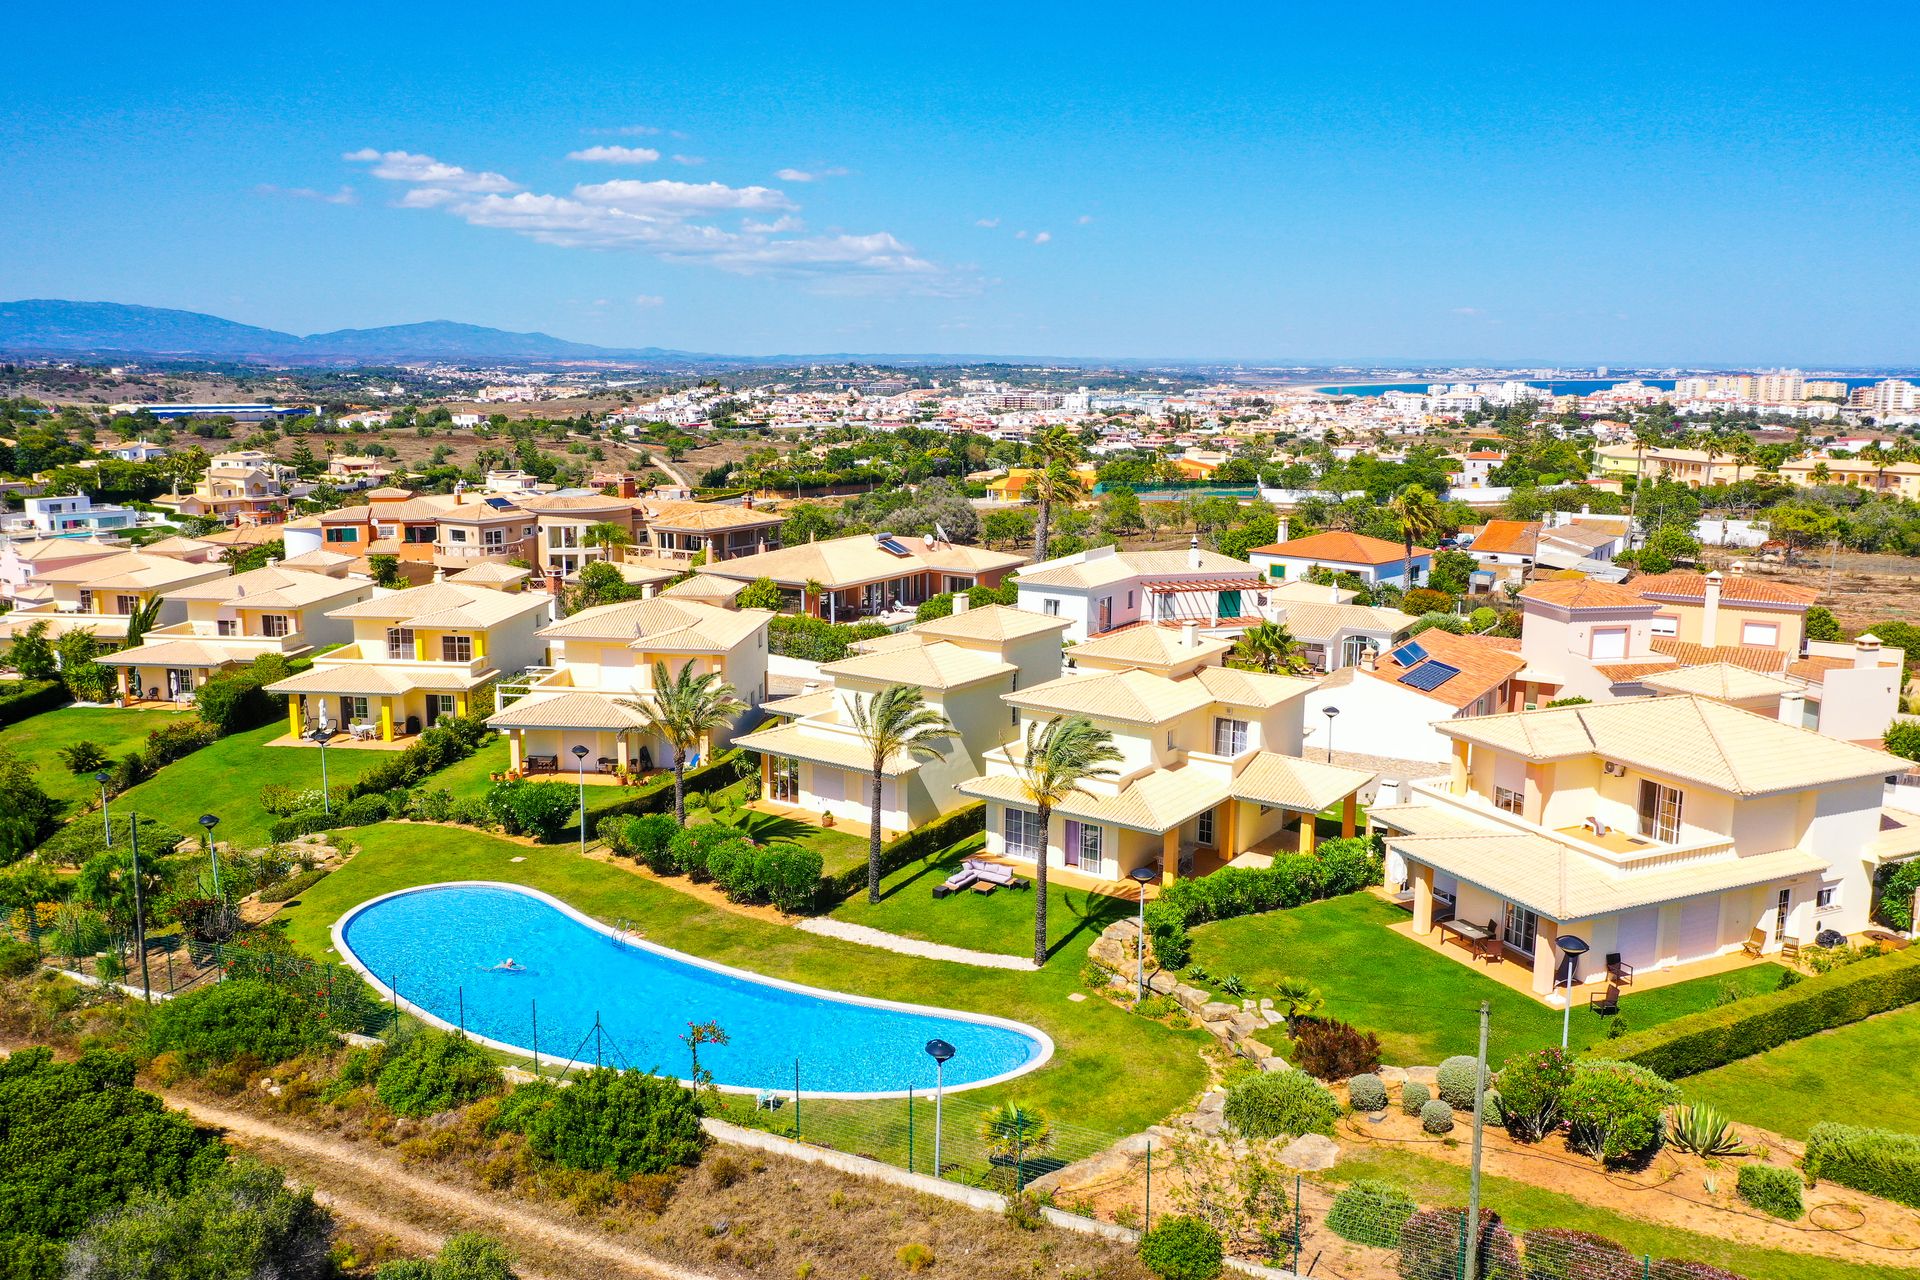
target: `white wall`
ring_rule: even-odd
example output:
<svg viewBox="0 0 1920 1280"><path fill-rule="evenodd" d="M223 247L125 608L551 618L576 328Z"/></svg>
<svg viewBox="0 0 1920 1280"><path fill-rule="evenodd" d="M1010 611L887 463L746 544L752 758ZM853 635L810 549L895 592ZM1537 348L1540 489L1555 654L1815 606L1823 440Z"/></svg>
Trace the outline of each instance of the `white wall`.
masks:
<svg viewBox="0 0 1920 1280"><path fill-rule="evenodd" d="M1335 688L1317 687L1304 697L1305 756L1312 759L1326 748L1326 719L1323 713L1327 705L1340 708L1333 734L1333 749L1402 759L1442 762L1452 759L1451 741L1432 729L1432 725L1452 718L1451 709L1408 689L1356 673L1349 684Z"/></svg>

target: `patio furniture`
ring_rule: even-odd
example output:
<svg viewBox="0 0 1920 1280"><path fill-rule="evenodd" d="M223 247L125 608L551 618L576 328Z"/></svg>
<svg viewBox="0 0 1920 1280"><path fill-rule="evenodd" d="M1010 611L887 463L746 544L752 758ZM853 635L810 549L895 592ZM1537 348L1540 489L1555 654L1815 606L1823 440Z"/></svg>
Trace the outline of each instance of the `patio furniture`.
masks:
<svg viewBox="0 0 1920 1280"><path fill-rule="evenodd" d="M1799 939L1790 937L1782 940L1781 955L1784 960L1797 961L1802 944Z"/></svg>
<svg viewBox="0 0 1920 1280"><path fill-rule="evenodd" d="M650 772L655 768L651 755L649 747L642 745L639 750L639 767L642 772Z"/></svg>
<svg viewBox="0 0 1920 1280"><path fill-rule="evenodd" d="M975 894L990 895L1001 886L996 882L985 880L975 880L970 887Z"/></svg>
<svg viewBox="0 0 1920 1280"><path fill-rule="evenodd" d="M1605 958L1606 962L1606 972L1610 980L1620 986L1631 985L1634 977L1634 967L1624 962L1620 953L1608 953Z"/></svg>
<svg viewBox="0 0 1920 1280"><path fill-rule="evenodd" d="M1496 960L1500 958L1500 937L1497 921L1490 921L1484 926L1465 921L1452 920L1440 923L1443 945L1448 935L1455 937L1477 959Z"/></svg>
<svg viewBox="0 0 1920 1280"><path fill-rule="evenodd" d="M542 772L557 772L559 757L555 755L531 755L526 758L525 771L529 773Z"/></svg>
<svg viewBox="0 0 1920 1280"><path fill-rule="evenodd" d="M616 772L619 766L618 759L605 757L600 757L595 760L598 773L611 774Z"/></svg>
<svg viewBox="0 0 1920 1280"><path fill-rule="evenodd" d="M1750 933L1749 938L1742 943L1743 951L1748 955L1757 958L1762 954L1766 939L1765 930L1756 926Z"/></svg>
<svg viewBox="0 0 1920 1280"><path fill-rule="evenodd" d="M1012 869L999 864L976 860L968 860L964 865L972 870L978 880L988 882L997 886L1012 888L1024 887Z"/></svg>
<svg viewBox="0 0 1920 1280"><path fill-rule="evenodd" d="M1610 986L1606 991L1590 993L1589 1006L1591 1011L1602 1016L1617 1015L1619 1011L1619 988Z"/></svg>
<svg viewBox="0 0 1920 1280"><path fill-rule="evenodd" d="M410 715L406 717L405 726L405 733L411 736L419 734L421 730L421 722L419 717Z"/></svg>
<svg viewBox="0 0 1920 1280"><path fill-rule="evenodd" d="M934 898L941 899L965 889L975 883L977 877L971 867L964 866L961 870L956 872L941 884L934 887L932 893Z"/></svg>

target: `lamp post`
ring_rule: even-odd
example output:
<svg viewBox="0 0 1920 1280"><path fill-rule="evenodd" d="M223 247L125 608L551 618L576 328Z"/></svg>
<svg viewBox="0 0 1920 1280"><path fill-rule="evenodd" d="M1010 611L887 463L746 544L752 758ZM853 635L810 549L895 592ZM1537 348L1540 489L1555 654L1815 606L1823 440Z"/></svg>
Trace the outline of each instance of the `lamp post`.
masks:
<svg viewBox="0 0 1920 1280"><path fill-rule="evenodd" d="M137 811L130 811L130 851L136 939L141 966L142 988L145 1003L152 1005L152 997L144 928L144 901L141 883L137 831Z"/></svg>
<svg viewBox="0 0 1920 1280"><path fill-rule="evenodd" d="M323 719L320 726L307 735L319 747L322 778L323 812L331 816L329 786L325 753L328 742L333 735L331 730L327 728Z"/></svg>
<svg viewBox="0 0 1920 1280"><path fill-rule="evenodd" d="M1562 1050L1567 1050L1570 1034L1570 1021L1572 1002L1572 988L1579 958L1589 950L1588 941L1572 935L1561 935L1554 940L1554 944L1560 951L1564 960L1564 976L1563 983L1566 989L1566 1001L1563 1020Z"/></svg>
<svg viewBox="0 0 1920 1280"><path fill-rule="evenodd" d="M935 1039L927 1042L925 1050L936 1062L936 1099L934 1173L939 1178L941 1169L941 1140L944 1063L954 1057L956 1052L953 1046L944 1040Z"/></svg>
<svg viewBox="0 0 1920 1280"><path fill-rule="evenodd" d="M1340 713L1339 708L1332 706L1328 706L1323 709L1323 713L1326 717L1328 734L1326 749L1326 761L1330 764L1332 759L1333 749L1333 732L1335 719Z"/></svg>
<svg viewBox="0 0 1920 1280"><path fill-rule="evenodd" d="M102 797L104 838L106 848L112 848L110 816L110 802L107 785L110 780L110 774L105 771L96 772L95 779L100 785Z"/></svg>
<svg viewBox="0 0 1920 1280"><path fill-rule="evenodd" d="M1139 917L1139 937L1137 943L1137 998L1146 999L1146 984L1144 975L1146 887L1156 878L1150 867L1141 866L1129 872L1129 877L1139 885L1140 912Z"/></svg>
<svg viewBox="0 0 1920 1280"><path fill-rule="evenodd" d="M579 783L579 796L580 816L579 839L580 853L584 856L586 849L586 809L584 785L584 762L589 750L585 745L577 744L570 750L576 760Z"/></svg>
<svg viewBox="0 0 1920 1280"><path fill-rule="evenodd" d="M212 872L214 893L224 904L219 865L213 832L221 820L217 816L210 814L200 816L199 823L205 831Z"/></svg>

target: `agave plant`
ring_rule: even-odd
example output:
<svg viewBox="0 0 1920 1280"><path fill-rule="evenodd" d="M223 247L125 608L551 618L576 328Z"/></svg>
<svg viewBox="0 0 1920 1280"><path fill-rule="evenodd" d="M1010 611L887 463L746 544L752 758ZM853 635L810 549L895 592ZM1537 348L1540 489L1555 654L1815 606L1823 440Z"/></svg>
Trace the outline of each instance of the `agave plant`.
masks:
<svg viewBox="0 0 1920 1280"><path fill-rule="evenodd" d="M1680 1150L1705 1157L1730 1157L1746 1154L1746 1148L1733 1133L1726 1117L1708 1104L1676 1105L1666 1120L1666 1141Z"/></svg>

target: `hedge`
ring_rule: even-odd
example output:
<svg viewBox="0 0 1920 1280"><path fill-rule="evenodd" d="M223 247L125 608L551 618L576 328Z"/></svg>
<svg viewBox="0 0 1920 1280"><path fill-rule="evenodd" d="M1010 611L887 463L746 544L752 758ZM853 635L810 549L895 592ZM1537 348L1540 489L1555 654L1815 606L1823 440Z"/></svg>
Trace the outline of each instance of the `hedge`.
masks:
<svg viewBox="0 0 1920 1280"><path fill-rule="evenodd" d="M626 793L630 798L599 810L599 818L671 811L673 801L673 774L669 765L656 777ZM718 753L700 766L688 769L684 778L684 793L690 795L698 791L711 791L743 776L740 772L743 760L754 759L737 747Z"/></svg>
<svg viewBox="0 0 1920 1280"><path fill-rule="evenodd" d="M1203 878L1180 880L1165 888L1145 910L1157 965L1167 969L1184 967L1191 953L1187 929L1197 924L1292 907L1353 892L1382 882L1382 858L1376 843L1365 836L1324 840L1313 854L1279 855L1268 868L1225 868Z"/></svg>
<svg viewBox="0 0 1920 1280"><path fill-rule="evenodd" d="M417 740L402 751L382 761L354 782L347 793L353 797L404 790L418 785L435 773L472 755L493 733L480 716L443 718L423 731Z"/></svg>
<svg viewBox="0 0 1920 1280"><path fill-rule="evenodd" d="M1920 1208L1920 1136L1824 1121L1812 1128L1805 1147L1804 1168L1809 1178L1830 1180L1840 1185Z"/></svg>
<svg viewBox="0 0 1920 1280"><path fill-rule="evenodd" d="M985 828L985 802L976 802L955 810L927 825L905 834L882 846L879 873L883 876L922 858L945 849L970 835L981 833ZM867 888L868 867L864 860L822 881L822 901L827 905L835 904Z"/></svg>
<svg viewBox="0 0 1920 1280"><path fill-rule="evenodd" d="M65 705L70 699L65 687L58 681L9 680L0 682L0 726L6 726Z"/></svg>
<svg viewBox="0 0 1920 1280"><path fill-rule="evenodd" d="M1697 1074L1814 1034L1920 1001L1920 948L1913 948L1844 966L1787 987L1684 1017L1604 1043L1607 1056L1640 1064L1671 1080Z"/></svg>

